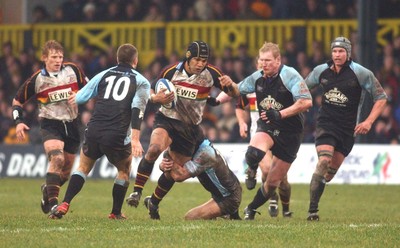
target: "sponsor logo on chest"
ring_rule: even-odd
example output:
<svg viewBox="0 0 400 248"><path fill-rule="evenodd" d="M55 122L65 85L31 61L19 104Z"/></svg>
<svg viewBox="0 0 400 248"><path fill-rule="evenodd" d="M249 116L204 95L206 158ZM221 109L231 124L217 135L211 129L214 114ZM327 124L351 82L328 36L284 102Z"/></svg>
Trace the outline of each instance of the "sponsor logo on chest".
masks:
<svg viewBox="0 0 400 248"><path fill-rule="evenodd" d="M283 107L283 105L277 101L270 95L267 95L269 96L265 98L260 102L260 106L264 109L266 110L270 109L281 110Z"/></svg>
<svg viewBox="0 0 400 248"><path fill-rule="evenodd" d="M177 96L188 99L196 99L198 94L198 89L195 89L178 85L176 85L176 90Z"/></svg>
<svg viewBox="0 0 400 248"><path fill-rule="evenodd" d="M48 95L50 102L57 102L65 100L67 100L69 95L70 95L71 89L72 88L66 88L68 89L64 89L53 91L54 92L49 92Z"/></svg>
<svg viewBox="0 0 400 248"><path fill-rule="evenodd" d="M325 97L331 102L336 103L340 103L340 104L348 102L348 98L341 92L335 87L336 88L332 89L325 93Z"/></svg>

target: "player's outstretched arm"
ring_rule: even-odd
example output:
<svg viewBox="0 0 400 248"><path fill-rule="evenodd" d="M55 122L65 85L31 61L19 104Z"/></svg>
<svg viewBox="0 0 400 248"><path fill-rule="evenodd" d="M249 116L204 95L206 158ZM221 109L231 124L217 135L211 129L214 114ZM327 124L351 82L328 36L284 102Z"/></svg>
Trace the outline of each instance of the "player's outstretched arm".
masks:
<svg viewBox="0 0 400 248"><path fill-rule="evenodd" d="M227 94L231 97L236 97L240 95L239 90L237 86L228 75L224 75L219 78L222 88L226 94Z"/></svg>

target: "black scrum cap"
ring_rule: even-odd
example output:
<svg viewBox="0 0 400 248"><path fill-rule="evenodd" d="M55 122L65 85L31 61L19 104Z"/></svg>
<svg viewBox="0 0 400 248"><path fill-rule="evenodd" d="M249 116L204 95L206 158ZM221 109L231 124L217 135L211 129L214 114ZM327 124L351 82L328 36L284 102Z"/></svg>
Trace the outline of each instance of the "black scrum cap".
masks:
<svg viewBox="0 0 400 248"><path fill-rule="evenodd" d="M209 54L209 48L208 44L202 41L193 41L188 47L186 54L186 60L189 61L190 61L191 58L198 57L208 60Z"/></svg>

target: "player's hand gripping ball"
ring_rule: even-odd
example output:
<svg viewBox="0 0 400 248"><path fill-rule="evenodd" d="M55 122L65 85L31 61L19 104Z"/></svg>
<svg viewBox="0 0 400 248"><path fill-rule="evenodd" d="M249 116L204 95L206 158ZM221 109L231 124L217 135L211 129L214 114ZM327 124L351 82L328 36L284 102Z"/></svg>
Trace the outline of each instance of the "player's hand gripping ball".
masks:
<svg viewBox="0 0 400 248"><path fill-rule="evenodd" d="M173 92L174 94L174 100L171 102L167 104L163 104L162 106L168 109L174 108L176 104L177 98L176 89L173 83L171 83L168 79L162 78L158 80L155 87L155 93L157 94L160 90L165 88L167 90L163 92L166 94Z"/></svg>

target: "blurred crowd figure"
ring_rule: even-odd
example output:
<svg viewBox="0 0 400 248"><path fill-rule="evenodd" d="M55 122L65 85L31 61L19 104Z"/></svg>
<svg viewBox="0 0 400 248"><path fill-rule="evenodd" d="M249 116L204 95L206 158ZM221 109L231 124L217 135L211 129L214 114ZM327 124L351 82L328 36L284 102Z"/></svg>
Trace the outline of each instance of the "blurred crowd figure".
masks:
<svg viewBox="0 0 400 248"><path fill-rule="evenodd" d="M153 0L149 1L131 0L110 1L104 0L67 0L51 13L43 6L36 6L33 11L34 23L53 21L59 22L146 21L230 20L237 19L275 19L312 18L316 19L337 18L357 18L357 0L328 0L324 1L310 0L291 1L287 0L272 0L268 1L254 0L197 0L193 1L177 0ZM378 68L375 73L389 97L389 103L363 142L383 144L399 144L400 137L400 36L394 38L380 49L377 59ZM17 54L13 54L12 43L6 41L1 48L0 55L0 143L16 144L15 127L11 117L11 106L12 98L21 84L34 72L40 69L42 65L35 55L35 48L26 49ZM216 107L207 106L203 122L204 131L213 143L236 143L249 142L240 137L238 124L235 115L235 103L233 102ZM237 83L255 70L255 58L249 55L246 44L242 44L237 48L225 47L221 56L211 55L210 63L220 68ZM312 55L308 56L294 39L281 45L282 63L294 67L305 78L315 66L327 61L331 54L324 54L322 43L316 41L313 45ZM90 45L86 45L82 54L73 53L68 56L69 60L81 67L89 78L115 64L115 47L110 47L106 52ZM181 60L181 55L175 52L167 56L163 48L158 47L153 61L144 68L137 68L150 82L154 82L164 66ZM321 100L320 93L317 89L313 91L313 106L306 114L305 129L303 143L313 143L316 119ZM31 128L28 143L41 144L35 102L29 102L25 108L26 121ZM149 103L145 115L141 136L143 147L146 151L155 112L159 106ZM381 0L379 6L379 17L384 18L393 18L400 12L400 4L393 0ZM82 127L89 121L94 104L90 102L80 108ZM357 35L355 32L351 37L352 44L357 44ZM353 49L352 58L357 61L357 49ZM213 97L219 92L212 92Z"/></svg>
<svg viewBox="0 0 400 248"><path fill-rule="evenodd" d="M357 18L358 0L298 0L294 1L286 0L196 0L192 1L182 0L151 0L147 1L135 0L118 0L114 1L102 0L66 0L59 5L53 14L47 9L45 5L36 5L32 11L32 23L51 22L110 22L143 21L157 22L158 21L206 21L239 20L294 19L332 19ZM397 0L379 0L378 18L397 18L400 11L400 5Z"/></svg>

